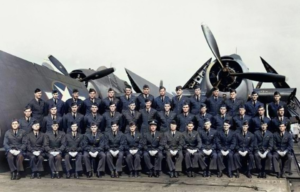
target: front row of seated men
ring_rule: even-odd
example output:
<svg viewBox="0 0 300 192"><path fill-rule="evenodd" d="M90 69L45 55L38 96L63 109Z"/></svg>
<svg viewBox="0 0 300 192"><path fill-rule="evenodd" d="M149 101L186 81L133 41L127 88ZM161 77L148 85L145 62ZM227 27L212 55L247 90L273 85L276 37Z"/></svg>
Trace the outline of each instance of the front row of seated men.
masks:
<svg viewBox="0 0 300 192"><path fill-rule="evenodd" d="M83 161L88 177L92 177L94 171L92 166L97 163L97 176L102 177L105 171L105 164L109 169L111 177L118 177L122 171L124 155L130 177L139 177L141 169L141 156L143 158L150 177L159 177L162 169L162 161L165 156L170 177L177 177L182 170L183 160L188 177L194 177L198 169L202 168L204 177L209 177L212 171L217 171L217 176L222 178L223 170L227 169L228 176L233 178L233 171L238 178L240 170L245 170L246 176L251 178L251 172L255 167L259 172L258 177L265 178L266 172L274 169L279 179L286 172L290 173L291 166L293 141L290 133L286 131L286 125L281 122L277 132L273 134L269 131L267 122L262 122L261 129L252 134L249 130L248 120L243 122L242 130L234 131L230 129L230 121L224 121L223 129L218 131L212 127L209 119L204 120L204 129L199 132L195 130L193 122L188 123L184 132L177 131L176 121L171 121L169 131L162 133L156 130L157 124L156 120L149 121L149 130L143 135L136 131L136 124L132 121L129 126L130 131L125 134L118 130L118 122L111 122L111 131L107 131L104 135L99 131L97 125L92 123L88 132L84 135L78 132L79 128L75 121L71 126L71 132L66 134L60 130L57 122L53 123L52 130L45 133L40 132L40 125L37 121L33 123L31 132L26 135L25 131L19 128L19 120L12 120L11 129L5 133L4 144L12 180L20 178L20 171L24 171L23 164L24 157L29 159L32 173L31 178L41 178L40 174L44 169L43 164L44 158L47 158L51 172L51 178L60 178L62 170L62 161L64 157L66 172L66 178L70 178L72 172L77 179L79 172L83 171Z"/></svg>

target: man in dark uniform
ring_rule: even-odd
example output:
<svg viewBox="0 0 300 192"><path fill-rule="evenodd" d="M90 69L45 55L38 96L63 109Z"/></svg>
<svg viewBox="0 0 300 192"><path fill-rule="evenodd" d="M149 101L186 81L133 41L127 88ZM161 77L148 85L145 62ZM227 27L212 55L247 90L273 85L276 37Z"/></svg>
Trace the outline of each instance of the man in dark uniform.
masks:
<svg viewBox="0 0 300 192"><path fill-rule="evenodd" d="M156 119L157 115L157 111L153 108L152 109L152 104L151 100L146 99L145 104L146 106L147 107L139 111L141 114L141 120L142 124L140 128L141 135L142 134L143 134L147 132L149 132L149 126L148 122L151 120Z"/></svg>
<svg viewBox="0 0 300 192"><path fill-rule="evenodd" d="M199 151L200 151L202 146L202 142L198 132L194 130L194 124L192 121L187 124L187 129L186 131L182 133L184 144L183 149L185 159L185 163L187 171L187 176L190 177L195 177L195 175L196 169L199 167L199 163L203 171L206 167L206 165L203 158L200 155Z"/></svg>
<svg viewBox="0 0 300 192"><path fill-rule="evenodd" d="M196 85L198 86L195 86L194 91L194 95L190 97L190 106L191 110L190 110L192 114L196 115L199 114L201 104L206 102L204 101L207 100L203 97L201 97L201 93L200 86Z"/></svg>
<svg viewBox="0 0 300 192"><path fill-rule="evenodd" d="M91 88L90 90L89 88L89 98L88 98L83 101L82 110L81 109L82 113L82 114L86 115L91 113L91 108L92 104L96 104L98 107L99 108L101 104L101 100L100 98L96 98L96 90Z"/></svg>
<svg viewBox="0 0 300 192"><path fill-rule="evenodd" d="M268 104L268 114L271 119L275 118L276 116L277 118L277 113L279 106L283 106L286 109L286 103L280 100L281 98L280 92L276 91L274 93L274 101ZM285 115L284 113L285 117L287 114L286 112L287 110L285 110Z"/></svg>
<svg viewBox="0 0 300 192"><path fill-rule="evenodd" d="M105 172L105 163L106 157L104 152L105 144L105 136L101 133L98 131L98 127L96 123L91 123L90 130L90 131L85 134L84 137L84 146L83 148L84 152L83 157L84 163L86 167L87 177L92 177L94 170L92 170L91 161L91 159L96 160L97 157L99 160L97 168L97 177L102 177L101 173Z"/></svg>
<svg viewBox="0 0 300 192"><path fill-rule="evenodd" d="M165 95L166 91L166 88L162 86L160 86L159 89L159 96L154 99L154 101L153 108L154 108L159 112L164 110L164 105L167 103L171 103L171 99L167 96Z"/></svg>
<svg viewBox="0 0 300 192"><path fill-rule="evenodd" d="M124 150L126 146L126 139L124 135L121 131L118 130L119 127L118 122L111 122L111 131L109 131L105 132L106 144L105 148L107 152L106 153L106 161L108 166L111 173L111 177L114 178L114 177L118 178L120 173L122 172L122 162L124 154ZM117 159L115 165L113 162L114 157L115 158Z"/></svg>
<svg viewBox="0 0 300 192"><path fill-rule="evenodd" d="M182 95L183 92L182 87L183 86L177 86L176 89L176 97L175 95L172 99L171 107L174 113L175 112L177 114L181 114L184 102L185 104L186 102L189 106L189 102L190 102L188 98Z"/></svg>
<svg viewBox="0 0 300 192"><path fill-rule="evenodd" d="M184 142L182 137L182 133L176 130L177 127L175 119L170 124L170 130L164 133L162 143L164 146L164 151L166 155L166 160L170 173L170 178L175 177L177 178L179 174L182 170L182 164L183 156L182 149Z"/></svg>
<svg viewBox="0 0 300 192"><path fill-rule="evenodd" d="M251 116L247 115L246 114L245 106L244 105L240 105L242 106L239 106L239 114L234 117L233 116L233 120L234 130L237 132L242 132L243 122L246 121L251 122L249 121L253 118Z"/></svg>
<svg viewBox="0 0 300 192"><path fill-rule="evenodd" d="M66 142L66 146L65 151L66 153L64 158L65 160L66 169L67 173L66 172L66 177L68 180L71 176L70 170L71 171L72 170L71 161L72 158L75 158L75 163L74 178L79 178L78 173L78 172L82 171L82 153L84 145L84 135L80 134L77 130L78 130L78 125L76 122L72 122L71 125L71 131L65 134L67 135L65 136Z"/></svg>
<svg viewBox="0 0 300 192"><path fill-rule="evenodd" d="M225 101L225 103L227 107L227 112L230 116L235 117L233 116L238 115L239 107L240 106L244 104L244 101L241 99L236 98L236 96L237 94L235 89L231 89L230 92L230 98Z"/></svg>
<svg viewBox="0 0 300 192"><path fill-rule="evenodd" d="M133 95L132 94L132 89L130 85L127 85L125 89L125 93L124 95L120 97L120 108L122 113L123 111L124 110L129 110L129 104L136 101L136 97Z"/></svg>
<svg viewBox="0 0 300 192"><path fill-rule="evenodd" d="M42 95L42 91L38 88L34 90L34 99L31 100L28 104L30 107L32 111L32 117L38 121L40 123L42 122L43 118L47 113L46 108L47 110L46 103L41 99Z"/></svg>
<svg viewBox="0 0 300 192"><path fill-rule="evenodd" d="M273 140L274 140L274 144L273 149L274 149L273 154L273 161L274 169L277 174L278 179L279 178L283 178L283 174L287 172L291 174L291 166L293 155L292 156L293 150L293 142L292 135L288 132L286 130L286 124L282 121L279 126L279 131L274 133Z"/></svg>
<svg viewBox="0 0 300 192"><path fill-rule="evenodd" d="M211 176L211 172L210 171L219 169L218 170L220 171L220 167L221 168L217 161L216 143L217 141L217 132L216 130L211 128L211 123L209 119L205 119L204 122L204 129L200 131L200 135L199 133L202 142L202 146L200 152L200 157L202 157L206 158L206 164L208 165L204 171L203 174L204 177L209 177Z"/></svg>
<svg viewBox="0 0 300 192"><path fill-rule="evenodd" d="M129 132L125 134L126 142L127 143L125 151L126 155L126 162L130 173L129 174L130 177L138 177L140 176L139 172L141 169L141 165L142 145L142 136L140 133L136 132L136 127L137 129L135 122L130 122L129 125Z"/></svg>
<svg viewBox="0 0 300 192"><path fill-rule="evenodd" d="M114 102L115 103L117 108L116 110L121 113L122 112L120 107L120 103L119 99L115 97L115 93L113 89L111 88L109 88L108 91L108 97L104 98L101 103L101 109L100 113L103 114L105 112L109 111L109 106L111 102Z"/></svg>
<svg viewBox="0 0 300 192"><path fill-rule="evenodd" d="M205 111L207 111L206 105L205 103L201 103L200 108L200 113L195 116L195 120L196 122L195 126L197 126L197 130L199 130L199 131L203 129L204 129L204 119L206 119L206 118L210 120L211 122L213 117L213 116Z"/></svg>
<svg viewBox="0 0 300 192"><path fill-rule="evenodd" d="M271 121L268 117L265 116L265 110L263 105L262 105L258 107L258 112L256 116L252 118L250 122L248 123L250 123L250 127L249 131L252 133L254 133L258 130L261 130L261 122L267 122L268 126L270 125Z"/></svg>
<svg viewBox="0 0 300 192"><path fill-rule="evenodd" d="M239 170L242 166L242 162L241 158L242 158L248 162L246 165L247 165L246 171L246 175L248 178L252 178L251 171L254 167L255 166L253 152L255 144L255 137L252 133L248 131L249 127L249 123L246 121L244 121L243 124L243 128L242 132L237 132L236 135L236 139L237 143L236 144L236 148L237 152L234 154L234 158L235 164L237 170L237 174L236 176L238 179L239 175Z"/></svg>
<svg viewBox="0 0 300 192"><path fill-rule="evenodd" d="M123 124L122 119L123 121L123 115L116 111L116 104L113 102L111 102L109 108L110 110L104 113L103 116L103 128L102 132L110 132L111 130L111 122L117 122L119 131L121 131Z"/></svg>
<svg viewBox="0 0 300 192"><path fill-rule="evenodd" d="M67 114L63 117L63 126L65 133L68 133L72 131L71 128L72 123L75 122L76 122L77 126L78 126L78 130L76 130L77 132L82 133L85 131L84 126L84 116L78 112L78 106L75 102L71 104L71 112Z"/></svg>
<svg viewBox="0 0 300 192"><path fill-rule="evenodd" d="M32 131L31 124L32 126L32 124L35 120L35 119L31 117L32 111L31 112L31 108L30 106L26 106L24 110L24 117L23 117L19 119L19 123L20 129L25 131L26 135L27 134Z"/></svg>
<svg viewBox="0 0 300 192"><path fill-rule="evenodd" d="M176 120L176 113L170 110L171 108L171 107L170 103L166 102L164 105L164 110L157 113L157 118L159 127L159 131L161 132L165 132L170 130L170 125L171 121Z"/></svg>
<svg viewBox="0 0 300 192"><path fill-rule="evenodd" d="M72 98L68 99L65 103L65 109L64 111L66 115L67 113L71 112L71 107L72 103L76 103L78 107L78 112L81 112L81 110L83 102L80 98L79 100L79 91L77 89L73 89L72 94Z"/></svg>
<svg viewBox="0 0 300 192"><path fill-rule="evenodd" d="M247 101L245 104L246 114L252 117L253 117L257 114L258 110L258 108L259 106L263 106L263 103L262 103L257 100L258 98L259 97L257 92L253 91L251 95L251 100Z"/></svg>
<svg viewBox="0 0 300 192"><path fill-rule="evenodd" d="M65 104L59 97L58 91L53 89L52 94L53 97L47 101L47 107L46 109L47 113L48 113L50 109L49 106L55 105L57 109L57 114L62 117L63 117L65 108Z"/></svg>
<svg viewBox="0 0 300 192"><path fill-rule="evenodd" d="M226 120L225 120L223 124L223 130L219 131L217 139L218 158L219 164L220 165L224 165L224 158L228 159L227 160L227 164L226 165L228 172L228 177L231 178L232 178L232 171L236 170L235 169L234 161L233 159L234 151L236 146L236 142L235 133L234 131L230 129L231 125L230 121ZM221 177L222 175L222 169L221 172L218 173L218 177Z"/></svg>
<svg viewBox="0 0 300 192"><path fill-rule="evenodd" d="M146 105L145 107L145 103L146 99L150 100L153 105L154 101L154 96L150 94L150 90L148 85L144 85L143 88L143 93L142 93L137 97L136 102L136 109L139 110L145 109Z"/></svg>
<svg viewBox="0 0 300 192"><path fill-rule="evenodd" d="M212 91L212 96L206 99L205 103L206 103L207 108L207 112L213 116L217 115L219 111L221 104L223 104L223 100L217 96L219 96L219 89L216 87L215 87L212 89L213 93Z"/></svg>
<svg viewBox="0 0 300 192"><path fill-rule="evenodd" d="M270 123L270 131L273 133L280 131L278 130L279 126L282 123L280 122L284 122L287 126L288 131L289 129L289 125L290 123L289 118L284 116L285 112L285 110L284 106L279 106L277 110L278 110L277 112L277 116L272 119Z"/></svg>
<svg viewBox="0 0 300 192"><path fill-rule="evenodd" d="M59 131L59 123L55 121L53 121L52 126L52 131L47 131L45 135L45 143L44 143L46 155L48 156L48 161L51 172L51 178L60 178L60 174L59 172L63 171L62 168L62 155L65 149L66 142L65 138L65 134L63 131Z"/></svg>
<svg viewBox="0 0 300 192"><path fill-rule="evenodd" d="M35 178L35 175L38 179L42 178L40 176L40 172L44 171L43 163L44 159L44 150L45 134L40 131L40 124L38 121L34 121L32 125L32 129L33 131L27 134L27 156L29 157L30 161L30 166L32 171L31 178L31 179Z"/></svg>
<svg viewBox="0 0 300 192"><path fill-rule="evenodd" d="M49 115L48 115L44 117L42 122L41 131L45 133L49 131L52 132L52 125L54 121L58 123L61 131L63 127L63 120L61 116L57 115L57 108L55 104L51 104L49 107Z"/></svg>
<svg viewBox="0 0 300 192"><path fill-rule="evenodd" d="M183 112L182 113L177 115L176 119L178 127L178 131L183 132L187 131L186 130L187 123L191 121L195 122L195 116L193 114L189 113L189 107L188 103L184 103L182 109Z"/></svg>
<svg viewBox="0 0 300 192"><path fill-rule="evenodd" d="M164 145L162 139L163 141L163 134L159 132L156 130L157 126L157 122L154 120L150 121L149 120L150 131L145 133L143 136L143 148L144 150L143 155L145 163L149 171L149 177L156 176L154 177L159 177L162 166L161 165L163 157L162 150L163 152ZM154 158L154 166L151 161L152 160L153 160Z"/></svg>
<svg viewBox="0 0 300 192"><path fill-rule="evenodd" d="M20 171L24 171L23 163L25 150L26 150L26 134L25 130L19 129L19 123L17 119L13 119L11 123L11 129L7 130L4 136L4 139L3 144L6 154L7 160L11 173L11 180L19 179L20 177L19 173Z"/></svg>
<svg viewBox="0 0 300 192"><path fill-rule="evenodd" d="M223 129L223 127L225 120L229 121L230 125L232 124L232 117L227 113L227 109L225 104L220 105L219 114L215 115L212 120L213 127L216 128L217 131L222 131Z"/></svg>
<svg viewBox="0 0 300 192"><path fill-rule="evenodd" d="M91 107L91 113L88 114L84 116L84 127L86 130L86 132L90 132L91 130L90 128L92 123L96 124L98 129L97 130L99 133L103 128L102 129L103 123L103 118L98 112L98 107L96 103L93 103Z"/></svg>
<svg viewBox="0 0 300 192"><path fill-rule="evenodd" d="M136 106L135 102L133 101L132 101L129 106L129 110L123 110L122 115L123 113L123 124L125 131L124 133L129 133L130 131L130 130L129 126L130 122L134 122L137 127L140 128L141 124L141 114L140 112L135 110Z"/></svg>
<svg viewBox="0 0 300 192"><path fill-rule="evenodd" d="M266 170L272 170L272 160L273 140L273 135L268 129L267 131L268 126L268 122L269 121L265 120L261 123L261 130L258 130L254 133L256 142L255 146L254 155L256 164L256 168L259 170L258 178L266 178Z"/></svg>

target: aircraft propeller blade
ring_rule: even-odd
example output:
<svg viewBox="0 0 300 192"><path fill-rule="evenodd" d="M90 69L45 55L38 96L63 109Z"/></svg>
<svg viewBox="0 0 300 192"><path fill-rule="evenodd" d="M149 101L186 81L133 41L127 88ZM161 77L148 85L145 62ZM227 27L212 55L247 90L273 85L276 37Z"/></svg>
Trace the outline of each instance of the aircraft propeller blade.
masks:
<svg viewBox="0 0 300 192"><path fill-rule="evenodd" d="M69 75L66 69L61 62L57 60L54 56L50 55L48 57L51 62L60 72L66 76L70 76Z"/></svg>
<svg viewBox="0 0 300 192"><path fill-rule="evenodd" d="M114 72L114 68L109 68L99 71L96 72L88 76L83 79L79 80L82 82L84 81L86 82L92 80L98 79L106 76Z"/></svg>
<svg viewBox="0 0 300 192"><path fill-rule="evenodd" d="M201 26L206 40L213 54L218 61L222 68L224 68L224 65L222 63L221 58L218 47L217 43L211 31L208 26L207 26L203 24Z"/></svg>
<svg viewBox="0 0 300 192"><path fill-rule="evenodd" d="M244 78L255 81L266 82L284 82L286 79L286 77L281 75L270 73L266 73L250 72L246 72L244 73L233 73L228 75L232 76L236 76Z"/></svg>

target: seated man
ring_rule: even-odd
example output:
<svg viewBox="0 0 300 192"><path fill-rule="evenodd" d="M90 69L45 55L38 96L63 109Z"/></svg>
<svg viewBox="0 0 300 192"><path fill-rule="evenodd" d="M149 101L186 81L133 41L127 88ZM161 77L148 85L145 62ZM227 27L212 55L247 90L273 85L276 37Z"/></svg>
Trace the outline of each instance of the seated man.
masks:
<svg viewBox="0 0 300 192"><path fill-rule="evenodd" d="M202 142L201 140L198 132L194 130L194 124L192 121L187 124L187 131L183 132L183 135L182 133L184 143L183 148L184 155L185 159L185 163L187 171L187 176L190 177L195 177L195 174L196 170L199 166L198 167L198 162L199 162L202 169L204 170L206 167L206 165L204 161L200 156L199 152L202 146Z"/></svg>
<svg viewBox="0 0 300 192"><path fill-rule="evenodd" d="M217 131L216 130L211 128L211 123L209 119L205 119L204 122L204 129L200 131L200 137L202 141L202 145L200 153L200 156L206 158L206 164L208 165L204 171L203 173L203 177L209 177L211 176L211 172L210 171L218 169L220 173L220 168L221 168L217 161L216 144L217 135Z"/></svg>
<svg viewBox="0 0 300 192"><path fill-rule="evenodd" d="M8 163L11 173L11 180L19 179L20 177L19 171L24 171L23 162L24 158L23 154L25 153L26 147L26 131L21 129L19 129L19 122L17 119L13 119L11 123L11 129L7 130L4 136L4 140L3 145L6 152L7 159Z"/></svg>
<svg viewBox="0 0 300 192"><path fill-rule="evenodd" d="M96 123L91 123L90 126L90 131L85 134L84 137L84 146L83 148L84 152L83 157L84 163L86 167L87 177L92 177L94 170L92 170L91 161L90 161L92 158L96 160L97 156L99 160L97 168L97 177L101 177L101 172L105 172L105 163L106 157L104 152L105 142L105 138L103 134L98 131L98 127Z"/></svg>
<svg viewBox="0 0 300 192"><path fill-rule="evenodd" d="M249 124L250 126L249 131L254 134L257 130L261 131L261 122L266 122L268 125L269 126L271 120L267 117L263 114L265 114L265 110L263 105L259 106L258 105L258 110L257 115L250 120Z"/></svg>
<svg viewBox="0 0 300 192"><path fill-rule="evenodd" d="M268 129L267 131L268 125L268 120L266 120L261 123L261 130L258 130L254 133L256 142L254 153L255 160L256 164L256 168L260 171L259 172L258 178L266 178L266 167L268 171L272 169L272 162L271 164L272 159L273 141L273 135Z"/></svg>
<svg viewBox="0 0 300 192"><path fill-rule="evenodd" d="M255 139L254 135L250 132L248 130L249 128L248 121L244 121L243 124L243 131L241 132L237 132L236 135L236 139L237 143L236 144L236 148L237 152L234 155L234 159L237 171L237 175L236 176L238 179L239 175L239 169L242 168L242 163L241 159L244 159L242 160L247 161L246 166L246 175L248 178L252 178L251 171L254 167L254 159L253 152L255 143Z"/></svg>
<svg viewBox="0 0 300 192"><path fill-rule="evenodd" d="M141 133L137 132L137 127L134 121L129 123L129 128L130 132L126 133L125 136L127 145L126 146L126 161L130 172L129 176L132 177L140 177L139 172L141 169L141 165L142 145L142 137Z"/></svg>
<svg viewBox="0 0 300 192"><path fill-rule="evenodd" d="M150 121L149 120L150 131L146 132L143 136L143 147L144 151L143 155L145 163L149 171L149 175L147 176L151 177L154 175L155 177L159 177L160 175L161 168L161 164L163 157L162 151L164 147L162 144L163 134L157 131L156 132L157 126L157 122L154 120ZM151 159L154 159L155 161L154 165L152 164Z"/></svg>
<svg viewBox="0 0 300 192"><path fill-rule="evenodd" d="M288 132L286 130L286 125L283 121L279 126L279 132L274 133L274 142L273 161L274 169L277 174L278 179L279 178L283 178L283 174L286 172L290 173L291 172L292 152L293 148L293 144L292 135Z"/></svg>
<svg viewBox="0 0 300 192"><path fill-rule="evenodd" d="M44 156L44 150L45 134L41 132L40 131L40 124L38 121L34 121L32 127L32 129L33 131L27 134L27 154L30 160L30 166L32 171L31 178L31 179L35 178L35 175L38 179L42 178L40 176L40 172L43 171L44 171L43 163L44 159L43 154Z"/></svg>
<svg viewBox="0 0 300 192"><path fill-rule="evenodd" d="M107 152L106 153L106 158L107 164L111 173L111 177L114 178L114 177L118 178L120 173L122 172L122 162L123 158L124 150L126 146L126 140L124 134L120 131L119 130L119 125L117 121L113 121L112 123L111 121L111 131L107 131L105 134L106 140L106 144L105 148ZM117 160L115 164L113 162L113 158L116 158Z"/></svg>
<svg viewBox="0 0 300 192"><path fill-rule="evenodd" d="M225 120L223 124L223 130L219 132L217 139L218 158L219 164L224 166L224 159L227 159L227 163L226 165L228 172L228 177L231 178L232 178L232 171L235 170L234 162L233 159L234 151L236 146L236 142L235 133L234 131L230 129L231 125L230 121L226 120ZM220 177L222 176L222 172L219 172L218 177Z"/></svg>
<svg viewBox="0 0 300 192"><path fill-rule="evenodd" d="M57 121L53 121L52 126L52 131L50 132L51 131L46 132L45 137L45 143L44 143L46 154L47 155L49 160L48 161L50 167L51 173L51 178L60 178L59 172L63 171L62 170L62 153L64 152L65 148L65 133L61 131L57 130L59 129L59 125Z"/></svg>
<svg viewBox="0 0 300 192"><path fill-rule="evenodd" d="M65 160L66 170L67 172L66 177L68 180L71 176L70 171L72 170L71 161L72 158L75 158L76 162L75 163L74 178L79 179L78 172L82 171L82 153L84 141L84 136L77 131L78 129L78 125L75 121L71 123L71 132L68 132L65 137L66 137Z"/></svg>
<svg viewBox="0 0 300 192"><path fill-rule="evenodd" d="M177 178L179 174L178 173L182 171L182 164L183 156L182 152L183 142L182 135L180 132L176 130L177 127L175 119L170 124L170 130L164 133L164 137L162 141L166 155L166 159L167 163L170 173L170 178L175 177Z"/></svg>

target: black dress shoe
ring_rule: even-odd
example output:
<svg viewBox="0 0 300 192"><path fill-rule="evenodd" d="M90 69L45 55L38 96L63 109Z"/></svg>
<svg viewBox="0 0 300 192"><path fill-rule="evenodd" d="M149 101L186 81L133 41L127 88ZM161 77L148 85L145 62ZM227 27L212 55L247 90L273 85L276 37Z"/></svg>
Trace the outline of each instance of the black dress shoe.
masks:
<svg viewBox="0 0 300 192"><path fill-rule="evenodd" d="M92 176L92 172L90 170L87 174L87 178L91 178Z"/></svg>
<svg viewBox="0 0 300 192"><path fill-rule="evenodd" d="M54 179L55 177L55 172L52 172L51 175L51 179Z"/></svg>
<svg viewBox="0 0 300 192"><path fill-rule="evenodd" d="M171 170L169 174L170 178L173 178L174 176L173 170L172 172Z"/></svg>
<svg viewBox="0 0 300 192"><path fill-rule="evenodd" d="M211 177L211 172L209 171L207 171L206 175L207 177Z"/></svg>
<svg viewBox="0 0 300 192"><path fill-rule="evenodd" d="M219 178L223 176L223 174L220 170L220 172L218 172L217 177Z"/></svg>
<svg viewBox="0 0 300 192"><path fill-rule="evenodd" d="M160 171L156 171L155 175L154 176L158 178L160 175Z"/></svg>
<svg viewBox="0 0 300 192"><path fill-rule="evenodd" d="M153 177L153 170L149 170L149 174L148 177Z"/></svg>
<svg viewBox="0 0 300 192"><path fill-rule="evenodd" d="M192 177L192 171L188 171L187 174L188 177Z"/></svg>
<svg viewBox="0 0 300 192"><path fill-rule="evenodd" d="M233 176L231 172L229 172L228 175L229 178L232 178Z"/></svg>
<svg viewBox="0 0 300 192"><path fill-rule="evenodd" d="M130 170L129 177L134 177L134 173L135 172L131 171Z"/></svg>
<svg viewBox="0 0 300 192"><path fill-rule="evenodd" d="M70 172L67 172L66 174L66 178L69 179L70 179L71 175L70 176Z"/></svg>
<svg viewBox="0 0 300 192"><path fill-rule="evenodd" d="M134 173L134 177L140 177L139 171L135 171Z"/></svg>
<svg viewBox="0 0 300 192"><path fill-rule="evenodd" d="M36 173L36 175L37 179L41 179L40 173Z"/></svg>
<svg viewBox="0 0 300 192"><path fill-rule="evenodd" d="M20 179L20 173L18 172L16 172L15 179L18 180Z"/></svg>
<svg viewBox="0 0 300 192"><path fill-rule="evenodd" d="M194 171L191 171L191 177L195 177L196 176Z"/></svg>
<svg viewBox="0 0 300 192"><path fill-rule="evenodd" d="M237 170L236 173L236 178L239 178L239 170Z"/></svg>
<svg viewBox="0 0 300 192"><path fill-rule="evenodd" d="M257 178L262 178L262 174L263 173L259 172Z"/></svg>
<svg viewBox="0 0 300 192"><path fill-rule="evenodd" d="M203 171L203 177L207 177L207 172L205 171Z"/></svg>
<svg viewBox="0 0 300 192"><path fill-rule="evenodd" d="M35 173L32 173L30 179L34 179L35 177Z"/></svg>
<svg viewBox="0 0 300 192"><path fill-rule="evenodd" d="M111 178L115 178L115 174L113 170L111 173Z"/></svg>
<svg viewBox="0 0 300 192"><path fill-rule="evenodd" d="M100 178L102 177L101 172L99 170L97 173L97 177Z"/></svg>
<svg viewBox="0 0 300 192"><path fill-rule="evenodd" d="M263 172L262 174L262 178L266 178L266 172Z"/></svg>
<svg viewBox="0 0 300 192"><path fill-rule="evenodd" d="M247 172L246 176L249 178L252 178L252 176L250 172L251 171Z"/></svg>
<svg viewBox="0 0 300 192"><path fill-rule="evenodd" d="M177 178L178 178L179 174L178 172L174 171L174 177Z"/></svg>
<svg viewBox="0 0 300 192"><path fill-rule="evenodd" d="M78 173L76 171L74 174L74 178L79 179Z"/></svg>
<svg viewBox="0 0 300 192"><path fill-rule="evenodd" d="M115 177L118 178L119 178L119 174L118 171L115 171Z"/></svg>
<svg viewBox="0 0 300 192"><path fill-rule="evenodd" d="M11 172L11 180L15 180L16 174L15 172Z"/></svg>
<svg viewBox="0 0 300 192"><path fill-rule="evenodd" d="M56 172L56 178L59 179L60 179L60 175L59 172Z"/></svg>

